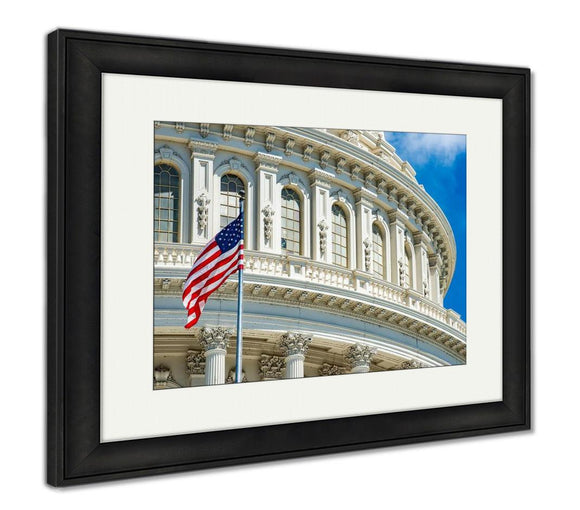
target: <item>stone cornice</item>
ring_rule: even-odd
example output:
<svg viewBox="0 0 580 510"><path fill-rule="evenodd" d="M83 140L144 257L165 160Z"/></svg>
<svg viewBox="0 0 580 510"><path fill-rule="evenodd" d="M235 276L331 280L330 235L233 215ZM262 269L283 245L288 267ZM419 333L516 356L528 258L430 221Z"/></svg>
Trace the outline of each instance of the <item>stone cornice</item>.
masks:
<svg viewBox="0 0 580 510"><path fill-rule="evenodd" d="M271 279L267 281L254 275L246 274L244 285L245 300L267 304L277 304L281 306L297 306L318 309L326 313L355 318L362 321L387 327L394 330L420 338L430 343L435 344L451 353L459 359L465 359L466 335L454 328L418 311L413 307L394 302L387 302L355 292L348 292L333 288L326 288L304 284L301 288L288 287L288 279ZM218 298L237 299L237 281L227 282L214 294ZM183 278L173 280L167 295L181 296L181 285ZM450 316L457 324L465 324L450 310L441 309L442 313ZM412 291L405 291L406 294L413 295L413 302L425 301L419 294ZM159 294L158 285L156 277L156 295Z"/></svg>

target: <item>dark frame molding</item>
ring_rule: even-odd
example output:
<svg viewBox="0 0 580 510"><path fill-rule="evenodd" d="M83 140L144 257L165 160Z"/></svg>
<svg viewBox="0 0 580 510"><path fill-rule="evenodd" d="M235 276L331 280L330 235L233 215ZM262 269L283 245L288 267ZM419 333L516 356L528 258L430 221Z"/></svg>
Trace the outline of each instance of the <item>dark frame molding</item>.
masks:
<svg viewBox="0 0 580 510"><path fill-rule="evenodd" d="M62 30L48 35L47 78L47 183L47 482L59 486L262 461L530 429L530 69L312 52ZM101 72L204 79L498 98L503 99L503 370L503 401L405 412L108 443L100 444L100 260L101 76Z"/></svg>

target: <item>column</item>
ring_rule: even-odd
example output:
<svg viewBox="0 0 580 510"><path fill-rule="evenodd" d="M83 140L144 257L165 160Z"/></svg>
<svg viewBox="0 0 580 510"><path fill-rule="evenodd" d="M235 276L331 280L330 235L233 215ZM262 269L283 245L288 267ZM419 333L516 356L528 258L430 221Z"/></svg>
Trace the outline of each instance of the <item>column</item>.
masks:
<svg viewBox="0 0 580 510"><path fill-rule="evenodd" d="M332 224L329 174L321 169L314 169L309 174L311 186L312 194L311 206L312 210L311 219L311 230L312 236L311 240L312 256L313 260L329 263L332 263Z"/></svg>
<svg viewBox="0 0 580 510"><path fill-rule="evenodd" d="M206 362L203 353L195 350L188 350L186 356L186 373L189 377L189 386L198 386L203 385L205 377L204 375Z"/></svg>
<svg viewBox="0 0 580 510"><path fill-rule="evenodd" d="M356 268L362 271L372 271L372 224L373 220L372 209L374 195L366 189L362 188L354 193L355 201L356 227L356 259L357 261Z"/></svg>
<svg viewBox="0 0 580 510"><path fill-rule="evenodd" d="M370 366L372 357L376 352L376 348L357 343L348 347L345 354L345 358L351 369L351 373L366 373L370 371Z"/></svg>
<svg viewBox="0 0 580 510"><path fill-rule="evenodd" d="M429 266L427 248L428 237L423 233L421 232L415 232L413 236L415 257L416 273L415 290L428 299L431 293L429 271Z"/></svg>
<svg viewBox="0 0 580 510"><path fill-rule="evenodd" d="M213 143L195 140L190 140L187 147L191 150L192 168L191 193L191 203L193 208L191 232L191 239L193 243L206 244L216 231L219 226L216 222L220 222L218 217L217 221L210 212L213 209L209 206L212 200L219 200L219 188L214 195L214 160L218 145Z"/></svg>
<svg viewBox="0 0 580 510"><path fill-rule="evenodd" d="M440 279L442 264L442 260L440 254L433 254L429 256L429 266L431 286L430 299L434 302L441 305L442 303L442 297L440 283Z"/></svg>
<svg viewBox="0 0 580 510"><path fill-rule="evenodd" d="M226 375L225 374L225 360L229 339L233 332L232 330L221 327L203 327L201 330L200 343L204 347L206 363L205 368L205 385L225 384Z"/></svg>
<svg viewBox="0 0 580 510"><path fill-rule="evenodd" d="M258 152L253 159L256 165L257 186L258 190L257 206L256 209L258 213L257 238L256 250L260 251L281 254L281 187L277 180L278 165L282 161L282 157L270 154Z"/></svg>
<svg viewBox="0 0 580 510"><path fill-rule="evenodd" d="M283 335L279 344L285 355L286 371L286 379L299 378L304 377L304 365L305 355L312 340L312 338L304 334L289 332Z"/></svg>
<svg viewBox="0 0 580 510"><path fill-rule="evenodd" d="M389 219L390 235L391 264L391 282L396 285L403 285L400 276L401 275L400 266L404 263L405 251L404 253L405 230L403 221L404 217L399 211L394 211L388 214Z"/></svg>

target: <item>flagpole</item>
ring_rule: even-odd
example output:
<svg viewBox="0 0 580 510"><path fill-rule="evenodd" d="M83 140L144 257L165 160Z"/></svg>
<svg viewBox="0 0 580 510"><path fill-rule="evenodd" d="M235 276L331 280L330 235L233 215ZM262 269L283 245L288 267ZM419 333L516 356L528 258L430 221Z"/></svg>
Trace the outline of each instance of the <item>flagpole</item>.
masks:
<svg viewBox="0 0 580 510"><path fill-rule="evenodd" d="M237 319L236 359L235 383L239 383L242 382L242 310L243 302L242 304L243 290L243 270L241 267L238 271L238 296ZM245 192L240 190L239 194L240 198L239 202L240 206L240 213L242 221L242 241L243 243L245 233L244 216L244 208Z"/></svg>

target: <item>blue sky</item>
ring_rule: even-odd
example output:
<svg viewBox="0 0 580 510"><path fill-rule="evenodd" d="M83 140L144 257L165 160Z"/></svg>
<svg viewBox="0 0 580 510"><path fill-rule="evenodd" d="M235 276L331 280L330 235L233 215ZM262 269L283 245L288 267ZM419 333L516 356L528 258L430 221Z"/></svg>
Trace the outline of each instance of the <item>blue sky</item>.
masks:
<svg viewBox="0 0 580 510"><path fill-rule="evenodd" d="M385 132L385 139L396 148L396 153L415 168L417 180L438 204L448 219L454 232L457 248L457 259L455 271L449 290L444 301L445 307L453 309L466 319L466 143L466 135Z"/></svg>

